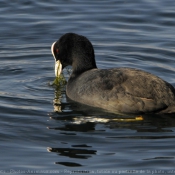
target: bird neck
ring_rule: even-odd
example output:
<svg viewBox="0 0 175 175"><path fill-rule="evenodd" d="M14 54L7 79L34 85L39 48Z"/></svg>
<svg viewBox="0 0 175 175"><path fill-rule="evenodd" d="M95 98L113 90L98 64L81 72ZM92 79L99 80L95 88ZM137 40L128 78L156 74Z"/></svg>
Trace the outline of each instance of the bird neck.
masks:
<svg viewBox="0 0 175 175"><path fill-rule="evenodd" d="M97 68L95 61L95 59L93 58L87 59L89 58L83 58L83 59L79 57L80 58L73 59L76 61L73 61L72 67L73 71L72 74L74 75L78 75L82 73L92 69Z"/></svg>

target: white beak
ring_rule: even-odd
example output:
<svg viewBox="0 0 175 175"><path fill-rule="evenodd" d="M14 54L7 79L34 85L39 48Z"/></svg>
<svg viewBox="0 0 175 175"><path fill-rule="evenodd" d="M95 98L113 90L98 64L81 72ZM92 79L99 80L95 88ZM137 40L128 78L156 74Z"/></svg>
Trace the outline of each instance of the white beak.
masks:
<svg viewBox="0 0 175 175"><path fill-rule="evenodd" d="M58 77L59 77L62 71L62 65L60 61L59 60L55 62L55 76Z"/></svg>
<svg viewBox="0 0 175 175"><path fill-rule="evenodd" d="M62 65L60 61L58 61L60 60L56 61L56 58L54 54L54 46L56 42L54 42L51 47L51 52L55 60L55 76L58 77L59 77L62 71Z"/></svg>

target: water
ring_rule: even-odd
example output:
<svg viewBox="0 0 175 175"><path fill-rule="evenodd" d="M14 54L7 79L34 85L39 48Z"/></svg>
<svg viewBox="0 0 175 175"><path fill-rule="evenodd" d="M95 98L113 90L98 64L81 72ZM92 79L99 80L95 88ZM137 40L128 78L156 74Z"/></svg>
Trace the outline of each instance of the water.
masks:
<svg viewBox="0 0 175 175"><path fill-rule="evenodd" d="M137 116L108 114L98 110L86 108L68 100L65 94L65 86L59 88L51 85L54 79L54 60L50 52L50 45L66 32L74 32L86 36L94 45L98 68L125 67L133 67L148 71L175 85L175 29L175 11L175 0L136 0L128 1L124 0L98 1L63 0L37 1L13 1L0 1L0 44L0 118L0 153L1 157L0 166L0 174L12 173L17 174L33 173L64 174L118 174L171 174L175 172L175 153L174 149L175 141L175 116L142 115L143 120L133 120ZM65 71L65 77L69 78L69 74ZM124 118L132 120L122 120Z"/></svg>

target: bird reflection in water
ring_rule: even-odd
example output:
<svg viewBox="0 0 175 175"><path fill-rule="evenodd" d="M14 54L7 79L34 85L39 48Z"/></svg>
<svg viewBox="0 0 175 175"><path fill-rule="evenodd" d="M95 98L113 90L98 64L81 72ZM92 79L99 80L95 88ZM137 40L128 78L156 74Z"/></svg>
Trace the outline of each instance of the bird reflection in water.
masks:
<svg viewBox="0 0 175 175"><path fill-rule="evenodd" d="M49 128L47 129L60 131L60 134L62 134L68 137L71 136L77 137L77 133L82 132L87 132L85 133L98 131L105 132L105 130L100 130L96 128L95 128L97 123L108 123L114 119L106 118L106 113L101 114L103 113L97 110L90 107L91 109L90 111L88 107L87 107L83 105L75 103L68 102L68 99L66 99L65 91L65 87L58 86L55 90L55 97L53 101L54 112L50 115L50 119L54 120L58 122L58 125L53 127L47 127ZM87 144L75 145L67 146L69 138L66 141L66 147L62 146L58 147L49 147L47 148L48 152L52 152L56 153L60 156L64 156L64 157L60 159L62 160L54 163L66 166L73 167L84 166L80 164L82 163L77 162L73 162L67 161L61 161L64 160L66 156L67 157L77 159L88 159L92 157L92 155L96 155L97 151ZM115 121L124 121L122 120L129 121L135 121L135 118L130 119L126 119L116 118L115 117ZM139 120L139 118L136 119Z"/></svg>

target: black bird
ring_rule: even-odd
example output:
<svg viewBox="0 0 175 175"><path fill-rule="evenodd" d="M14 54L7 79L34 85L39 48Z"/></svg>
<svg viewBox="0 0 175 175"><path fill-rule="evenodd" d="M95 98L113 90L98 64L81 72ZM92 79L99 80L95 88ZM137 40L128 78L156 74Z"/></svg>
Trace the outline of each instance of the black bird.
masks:
<svg viewBox="0 0 175 175"><path fill-rule="evenodd" d="M175 113L175 90L173 86L167 82L156 76L150 73L140 70L132 68L122 68L102 69L98 69L96 65L93 46L89 40L85 37L77 34L71 33L67 33L62 36L58 41L52 44L51 50L56 62L55 65L55 75L58 76L62 73L61 72L66 66L71 65L73 70L67 84L66 93L69 98L73 100L90 106L102 108L115 113Z"/></svg>

